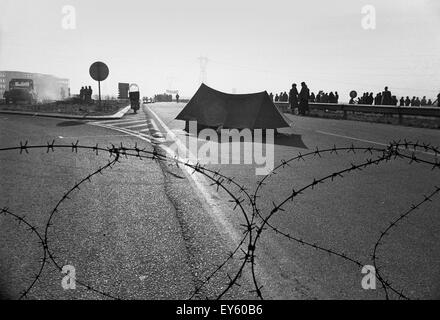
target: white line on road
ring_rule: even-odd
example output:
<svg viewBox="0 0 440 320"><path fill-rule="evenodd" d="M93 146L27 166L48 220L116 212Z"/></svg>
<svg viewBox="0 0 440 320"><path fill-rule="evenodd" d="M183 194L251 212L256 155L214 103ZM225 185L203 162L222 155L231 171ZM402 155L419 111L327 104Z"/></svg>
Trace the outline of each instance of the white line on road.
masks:
<svg viewBox="0 0 440 320"><path fill-rule="evenodd" d="M326 132L317 130L316 132L327 135L329 135L344 138L359 141L374 144L385 146L388 146L389 144L382 143L369 140L361 139L353 137L345 136L346 135L341 135L333 133Z"/></svg>
<svg viewBox="0 0 440 320"><path fill-rule="evenodd" d="M144 123L135 125L128 126L124 126L124 128L129 129L142 127L146 127L148 126L147 123Z"/></svg>
<svg viewBox="0 0 440 320"><path fill-rule="evenodd" d="M326 135L334 136L347 139L374 144L384 146L389 146L389 144L379 142L363 139L348 136L332 133L326 132L324 131L316 130L317 133L320 133ZM409 150L426 154L436 156L436 154L432 152L428 152L420 150L409 149Z"/></svg>
<svg viewBox="0 0 440 320"><path fill-rule="evenodd" d="M131 136L134 136L140 139L149 142L147 143L152 143L152 139L149 138L153 138L144 134L140 134L140 133L122 128L110 126L107 125L94 123L93 125L108 129L115 130L120 132L125 133Z"/></svg>
<svg viewBox="0 0 440 320"><path fill-rule="evenodd" d="M131 125L143 123L144 124L146 124L145 119L141 119L143 120L133 120L117 123L112 123L109 125L120 126Z"/></svg>
<svg viewBox="0 0 440 320"><path fill-rule="evenodd" d="M92 123L103 124L109 124L114 125L129 124L134 123L145 122L145 119L140 120L132 119L133 120L126 119L122 119L124 120L118 119L120 120L113 120L97 121Z"/></svg>
<svg viewBox="0 0 440 320"><path fill-rule="evenodd" d="M129 134L125 134L117 135L119 134L116 134L112 135L93 135L75 136L66 136L68 137L63 136L59 136L60 139L67 139L78 138L76 139L83 138L99 138L116 137L125 137L130 136Z"/></svg>
<svg viewBox="0 0 440 320"><path fill-rule="evenodd" d="M152 118L151 120L151 124L153 127L155 131L156 129L157 134L153 134L153 136L163 137L163 136L156 123Z"/></svg>

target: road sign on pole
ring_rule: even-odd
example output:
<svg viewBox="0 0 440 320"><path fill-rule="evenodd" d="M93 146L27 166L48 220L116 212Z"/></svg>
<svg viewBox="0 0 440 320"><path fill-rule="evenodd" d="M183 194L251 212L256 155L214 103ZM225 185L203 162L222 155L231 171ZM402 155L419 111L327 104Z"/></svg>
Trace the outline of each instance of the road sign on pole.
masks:
<svg viewBox="0 0 440 320"><path fill-rule="evenodd" d="M90 66L89 72L90 76L96 81L98 81L99 97L99 103L101 106L101 93L100 82L105 80L108 77L109 73L109 69L105 63L99 61L94 63Z"/></svg>
<svg viewBox="0 0 440 320"><path fill-rule="evenodd" d="M350 93L350 97L354 99L355 98L357 97L357 92L354 90L353 89Z"/></svg>

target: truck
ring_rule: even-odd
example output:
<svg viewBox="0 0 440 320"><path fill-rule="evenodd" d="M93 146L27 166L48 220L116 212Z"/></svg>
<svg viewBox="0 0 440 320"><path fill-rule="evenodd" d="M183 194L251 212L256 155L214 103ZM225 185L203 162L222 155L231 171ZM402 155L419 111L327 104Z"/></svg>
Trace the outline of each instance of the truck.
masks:
<svg viewBox="0 0 440 320"><path fill-rule="evenodd" d="M34 89L34 84L32 79L12 79L9 83L9 90L4 93L4 97L8 105L10 100L14 104L20 102L26 102L32 104L36 102L37 98L36 93Z"/></svg>

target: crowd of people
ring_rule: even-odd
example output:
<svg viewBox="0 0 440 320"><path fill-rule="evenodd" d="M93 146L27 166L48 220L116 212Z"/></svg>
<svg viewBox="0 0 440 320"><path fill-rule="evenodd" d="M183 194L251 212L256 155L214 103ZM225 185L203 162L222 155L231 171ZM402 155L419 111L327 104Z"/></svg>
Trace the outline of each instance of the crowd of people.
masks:
<svg viewBox="0 0 440 320"><path fill-rule="evenodd" d="M297 109L298 114L303 115L309 112L309 102L334 103L339 103L339 95L337 91L333 92L327 93L321 90L315 96L314 92L310 92L310 91L305 82L302 82L300 91L298 91L297 84L294 82L288 94L286 91L278 93L274 96L272 92L269 95L270 99L275 102L288 102L291 110L294 113Z"/></svg>
<svg viewBox="0 0 440 320"><path fill-rule="evenodd" d="M311 92L309 95L308 102L335 103L339 103L339 95L337 91L333 92L327 93L322 90L320 90L316 96L314 92ZM296 84L293 84L292 88L289 92L289 94L286 92L282 92L273 96L273 92L269 94L270 98L275 102L288 102L295 101L295 94L298 95L298 93L295 93L296 88ZM293 99L291 99L292 94L293 95Z"/></svg>
<svg viewBox="0 0 440 320"><path fill-rule="evenodd" d="M80 90L80 100L86 103L91 103L92 101L92 97L93 91L91 87L92 86L82 86Z"/></svg>
<svg viewBox="0 0 440 320"><path fill-rule="evenodd" d="M282 92L273 96L273 93L270 93L269 96L272 101L279 102L288 102L293 113L296 109L300 115L304 115L309 112L309 108L308 104L310 101L311 94L305 82L302 82L300 91L298 91L296 83L292 84L292 88L290 90L288 95L287 92Z"/></svg>
<svg viewBox="0 0 440 320"><path fill-rule="evenodd" d="M315 98L313 91L310 98L310 102L325 103L339 103L339 95L337 91L328 93L326 93L321 90L318 93Z"/></svg>
<svg viewBox="0 0 440 320"><path fill-rule="evenodd" d="M409 96L398 98L389 91L388 87L385 87L383 92L380 92L375 95L371 92L364 92L359 98L355 95L351 97L349 104L383 105L387 105L404 107L435 106L440 106L440 92L437 96L436 100L429 99L425 96L421 97L412 96L411 100ZM272 92L269 95L273 102L288 102L292 111L299 107L300 93L303 92L303 98L305 94L303 91L303 85L299 93L297 89L297 85L294 83L288 94L285 90L274 96ZM307 102L326 103L339 103L339 95L337 91L328 93L321 90L316 95L312 92L307 94ZM305 88L308 89L304 82Z"/></svg>
<svg viewBox="0 0 440 320"><path fill-rule="evenodd" d="M440 93L437 97L437 100L433 101L424 96L422 98L414 96L411 99L409 96L403 97L403 96L399 99L389 91L388 87L385 87L384 91L380 92L375 95L371 92L370 93L366 92L355 101L353 97L350 100L349 104L354 104L381 105L388 105L404 107L435 106L435 105L439 106Z"/></svg>
<svg viewBox="0 0 440 320"><path fill-rule="evenodd" d="M276 94L275 96L275 98L271 92L270 95L272 99L272 101L279 102L288 102L289 100L289 94L288 96L287 92L280 92L280 94Z"/></svg>

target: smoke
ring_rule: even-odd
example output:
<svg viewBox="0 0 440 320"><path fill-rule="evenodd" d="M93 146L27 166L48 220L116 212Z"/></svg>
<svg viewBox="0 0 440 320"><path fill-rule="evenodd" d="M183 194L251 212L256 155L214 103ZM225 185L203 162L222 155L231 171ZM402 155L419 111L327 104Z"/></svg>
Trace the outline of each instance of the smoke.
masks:
<svg viewBox="0 0 440 320"><path fill-rule="evenodd" d="M67 88L61 89L62 87L54 77L44 75L39 77L34 80L35 89L37 96L38 101L48 100L53 101L62 99L62 90L64 90L64 98L68 97L67 96Z"/></svg>
<svg viewBox="0 0 440 320"><path fill-rule="evenodd" d="M38 97L38 101L49 100L59 100L61 99L61 95L57 94L51 90L47 88L45 88L45 89L41 91L39 89L37 92Z"/></svg>

